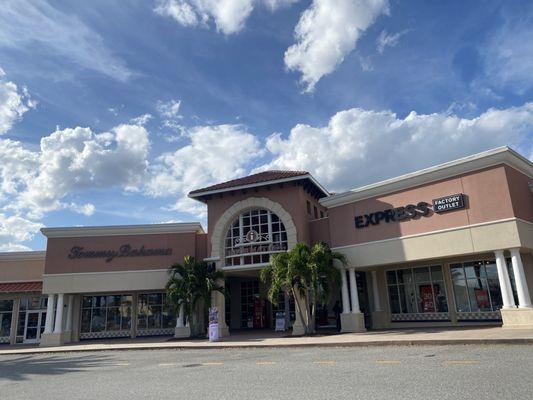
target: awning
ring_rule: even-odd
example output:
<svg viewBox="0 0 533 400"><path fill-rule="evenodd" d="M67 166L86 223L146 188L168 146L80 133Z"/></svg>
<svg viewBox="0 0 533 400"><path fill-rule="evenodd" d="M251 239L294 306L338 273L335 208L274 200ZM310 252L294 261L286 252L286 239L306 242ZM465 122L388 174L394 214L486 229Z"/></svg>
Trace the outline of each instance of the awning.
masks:
<svg viewBox="0 0 533 400"><path fill-rule="evenodd" d="M10 282L8 283L0 283L0 293L25 292L42 292L42 282Z"/></svg>

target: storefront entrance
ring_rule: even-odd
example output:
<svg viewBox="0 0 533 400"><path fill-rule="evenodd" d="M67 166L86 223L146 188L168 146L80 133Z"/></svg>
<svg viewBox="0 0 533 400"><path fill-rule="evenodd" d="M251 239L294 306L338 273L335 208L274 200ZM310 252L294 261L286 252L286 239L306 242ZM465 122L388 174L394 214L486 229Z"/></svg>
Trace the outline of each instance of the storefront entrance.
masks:
<svg viewBox="0 0 533 400"><path fill-rule="evenodd" d="M46 311L28 311L25 316L25 323L24 328L23 343L39 343L40 337L44 330L45 326L46 315Z"/></svg>

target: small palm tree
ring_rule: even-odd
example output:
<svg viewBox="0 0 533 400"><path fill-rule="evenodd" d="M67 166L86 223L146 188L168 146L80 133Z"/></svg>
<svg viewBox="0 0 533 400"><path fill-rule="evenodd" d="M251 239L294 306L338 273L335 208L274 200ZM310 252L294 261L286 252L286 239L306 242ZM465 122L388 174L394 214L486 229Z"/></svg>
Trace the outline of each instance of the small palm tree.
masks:
<svg viewBox="0 0 533 400"><path fill-rule="evenodd" d="M326 243L318 243L311 247L299 242L294 248L287 252L274 255L271 260L270 264L261 271L261 280L269 284L268 298L276 306L278 299L279 290L290 293L294 298L298 306L299 314L304 326L306 335L315 333L316 305L318 301L325 302L329 297L332 282L338 284L341 276L339 271L334 265L335 259L345 266L346 262L344 255L332 251Z"/></svg>
<svg viewBox="0 0 533 400"><path fill-rule="evenodd" d="M200 334L203 328L207 327L208 310L211 306L211 293L216 290L224 295L226 294L224 286L218 283L224 279L224 272L211 269L205 261L198 261L193 257L185 256L183 264L177 263L173 264L169 269L169 273L170 277L166 287L169 302L173 305L178 315L182 304L186 318L191 328L191 334L194 335ZM203 323L199 324L200 315Z"/></svg>

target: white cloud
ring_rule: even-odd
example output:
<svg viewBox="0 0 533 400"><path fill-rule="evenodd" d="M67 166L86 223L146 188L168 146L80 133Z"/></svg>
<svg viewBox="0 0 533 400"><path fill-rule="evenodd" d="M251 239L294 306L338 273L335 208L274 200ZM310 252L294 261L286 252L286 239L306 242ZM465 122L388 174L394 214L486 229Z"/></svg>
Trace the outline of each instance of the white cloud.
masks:
<svg viewBox="0 0 533 400"><path fill-rule="evenodd" d="M531 72L533 68L533 29L531 22L531 18L523 20L508 20L497 31L483 47L481 51L484 60L486 76L490 85L501 88L508 87L522 94L527 90L533 87L533 77Z"/></svg>
<svg viewBox="0 0 533 400"><path fill-rule="evenodd" d="M32 239L42 226L42 224L22 217L17 215L8 216L0 212L0 251L22 251L29 250L29 248L21 243Z"/></svg>
<svg viewBox="0 0 533 400"><path fill-rule="evenodd" d="M156 107L160 115L167 118L175 118L179 116L179 113L181 105L181 101L179 100L174 100L174 99L167 102L158 101L160 102L158 102Z"/></svg>
<svg viewBox="0 0 533 400"><path fill-rule="evenodd" d="M395 47L398 43L400 38L408 32L407 30L402 31L394 34L388 34L386 30L383 30L378 37L376 41L377 50L379 53L383 53L386 47Z"/></svg>
<svg viewBox="0 0 533 400"><path fill-rule="evenodd" d="M210 20L214 20L217 30L226 35L235 34L243 29L246 21L253 9L253 0L160 0L155 8L155 12L160 15L173 18L175 21L184 26L200 26L207 27Z"/></svg>
<svg viewBox="0 0 533 400"><path fill-rule="evenodd" d="M113 54L104 43L102 37L88 26L75 15L65 13L53 7L44 0L4 0L0 9L0 46L15 48L27 47L30 52L32 46L37 45L46 48L52 52L67 58L81 66L104 74L120 81L126 81L133 75L123 61Z"/></svg>
<svg viewBox="0 0 533 400"><path fill-rule="evenodd" d="M120 125L107 132L96 134L90 129L81 127L59 130L41 139L40 151L32 151L25 148L18 142L6 140L2 141L0 149L0 201L5 200L4 208L19 212L25 212L30 218L41 218L46 212L66 208L88 215L94 214L94 204L79 205L72 203L63 203L63 199L70 194L92 189L118 187L128 190L138 190L142 185L148 165L147 157L150 145L146 129L138 125Z"/></svg>
<svg viewBox="0 0 533 400"><path fill-rule="evenodd" d="M263 153L258 139L241 125L215 125L213 126L200 126L189 129L184 135L189 139L189 143L175 151L162 154L151 167L151 180L147 187L147 193L153 197L177 196L178 200L169 208L186 212L196 215L202 215L206 209L199 203L187 198L187 192L212 184L245 175L250 169L250 163Z"/></svg>
<svg viewBox="0 0 533 400"><path fill-rule="evenodd" d="M272 135L267 141L267 148L274 155L274 159L259 169L274 168L308 170L320 181L334 191L346 190L360 185L374 182L441 163L501 145L510 145L528 156L533 152L533 102L522 106L500 110L490 109L475 118L467 119L445 114L419 115L413 111L403 119L388 110L382 112L353 109L339 112L332 117L326 127L315 127L301 124L294 127L286 139L279 134Z"/></svg>
<svg viewBox="0 0 533 400"><path fill-rule="evenodd" d="M305 85L305 91L312 92L317 82L324 76L332 73L348 54L355 49L357 41L367 28L373 24L378 16L388 12L388 0L340 0L333 2L329 0L314 0L312 4L302 15L295 29L295 35L296 43L288 48L284 58L286 67L290 70L302 72L301 82Z"/></svg>
<svg viewBox="0 0 533 400"><path fill-rule="evenodd" d="M147 113L146 113L130 120L130 123L137 125L143 126L147 124L153 117L151 114Z"/></svg>
<svg viewBox="0 0 533 400"><path fill-rule="evenodd" d="M5 133L10 130L14 123L22 118L23 114L29 110L37 105L30 97L26 88L19 89L15 83L5 80L6 73L0 68L0 135Z"/></svg>
<svg viewBox="0 0 533 400"><path fill-rule="evenodd" d="M300 0L263 0L263 2L267 8L271 10L271 11L275 11L278 9L291 6L291 5L296 3Z"/></svg>

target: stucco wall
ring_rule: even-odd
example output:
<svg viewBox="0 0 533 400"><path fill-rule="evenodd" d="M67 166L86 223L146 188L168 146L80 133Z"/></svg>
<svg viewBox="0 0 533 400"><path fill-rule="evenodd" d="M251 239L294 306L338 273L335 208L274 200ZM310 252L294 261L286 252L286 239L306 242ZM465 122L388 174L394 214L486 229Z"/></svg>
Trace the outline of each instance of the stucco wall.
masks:
<svg viewBox="0 0 533 400"><path fill-rule="evenodd" d="M402 191L356 202L328 209L332 247L342 246L423 233L514 217L513 205L508 187L506 170L503 165L436 182ZM431 213L426 217L421 217L400 222L381 223L361 229L355 229L354 216L412 204L424 201L431 204L433 199L463 192L466 196L466 208L441 214Z"/></svg>
<svg viewBox="0 0 533 400"><path fill-rule="evenodd" d="M45 270L45 274L124 271L163 269L167 268L176 261L182 262L185 255L196 256L196 233L189 233L157 234L113 236L103 236L76 238L48 238ZM172 248L172 254L163 256L118 257L109 262L102 258L91 258L69 259L69 255L73 246L84 247L84 251L95 250L118 250L123 244L129 244L133 249L138 249L143 246L148 249Z"/></svg>
<svg viewBox="0 0 533 400"><path fill-rule="evenodd" d="M37 281L41 281L45 265L45 261L44 258L39 260L0 260L0 282L12 282Z"/></svg>
<svg viewBox="0 0 533 400"><path fill-rule="evenodd" d="M505 168L514 215L519 218L526 220L526 221L533 222L533 194L529 187L529 182L533 182L533 178L528 177L522 173L506 165Z"/></svg>

